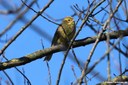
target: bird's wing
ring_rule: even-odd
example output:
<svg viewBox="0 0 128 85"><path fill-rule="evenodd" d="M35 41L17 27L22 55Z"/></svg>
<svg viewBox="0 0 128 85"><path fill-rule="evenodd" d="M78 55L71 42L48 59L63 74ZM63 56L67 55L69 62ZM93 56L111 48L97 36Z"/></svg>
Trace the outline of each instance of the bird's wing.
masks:
<svg viewBox="0 0 128 85"><path fill-rule="evenodd" d="M59 26L56 31L53 38L51 46L52 45L57 45L57 42L60 36L60 33L58 29L61 27Z"/></svg>

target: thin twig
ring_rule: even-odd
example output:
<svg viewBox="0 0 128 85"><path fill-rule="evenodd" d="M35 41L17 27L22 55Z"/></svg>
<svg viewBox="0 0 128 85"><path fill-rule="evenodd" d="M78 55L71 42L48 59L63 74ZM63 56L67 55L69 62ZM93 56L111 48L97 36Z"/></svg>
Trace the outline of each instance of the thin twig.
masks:
<svg viewBox="0 0 128 85"><path fill-rule="evenodd" d="M52 85L51 82L52 84L51 73L49 64L46 60L46 64L48 69L48 76L49 78L48 85ZM44 46L42 38L41 37L41 41L42 49L44 49Z"/></svg>
<svg viewBox="0 0 128 85"><path fill-rule="evenodd" d="M12 80L7 73L3 70L3 72L9 80L12 85L14 85L13 81Z"/></svg>
<svg viewBox="0 0 128 85"><path fill-rule="evenodd" d="M111 75L110 62L110 52L107 56L107 60L108 68L107 66L108 77L108 81L112 80L111 79ZM110 36L108 34L107 37L107 42L106 40L107 44L107 49L110 50L110 42L109 44L110 40Z"/></svg>
<svg viewBox="0 0 128 85"><path fill-rule="evenodd" d="M19 34L20 36L23 31L24 33L24 30L28 28L34 21L35 20L49 7L53 1L54 0L50 0L48 3L48 5L47 3L45 7L44 5L44 8L39 11L31 20L31 21L27 23L24 27L22 27L20 31L16 33L17 34L13 37L12 38L12 39L8 41L5 45L0 51L0 55L4 52L7 47L14 41L15 41L15 38L16 40L19 36Z"/></svg>
<svg viewBox="0 0 128 85"><path fill-rule="evenodd" d="M51 73L50 68L50 67L47 61L46 62L48 70L48 76L49 78L48 85L52 85Z"/></svg>
<svg viewBox="0 0 128 85"><path fill-rule="evenodd" d="M53 20L51 20L47 18L41 14L39 15L48 21L54 24L59 25L61 25L57 23L52 21ZM38 13L37 11L36 11L25 3L23 2L25 1L21 0L23 4L24 3L29 9L31 9L33 12Z"/></svg>
<svg viewBox="0 0 128 85"><path fill-rule="evenodd" d="M75 60L78 65L78 66L82 72L82 66L81 66L79 61L72 47L72 52L74 56Z"/></svg>
<svg viewBox="0 0 128 85"><path fill-rule="evenodd" d="M4 35L8 30L10 30L13 25L20 19L21 19L21 17L30 9L26 8L24 11L17 15L15 19L11 22L9 24L5 29L0 32L0 37ZM33 0L30 4L29 6L32 6L35 2L35 0ZM18 9L18 10L22 10L23 6L23 3ZM27 1L28 0L26 0L26 1Z"/></svg>
<svg viewBox="0 0 128 85"><path fill-rule="evenodd" d="M122 66L121 57L121 53L119 51L119 69L121 75L122 73ZM120 42L119 45L119 50L121 47L120 46Z"/></svg>

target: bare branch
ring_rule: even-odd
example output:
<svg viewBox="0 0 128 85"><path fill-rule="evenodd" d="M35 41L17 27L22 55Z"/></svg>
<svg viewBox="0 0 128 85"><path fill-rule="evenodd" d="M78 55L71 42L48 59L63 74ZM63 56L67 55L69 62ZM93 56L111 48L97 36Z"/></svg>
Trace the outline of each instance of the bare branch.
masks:
<svg viewBox="0 0 128 85"><path fill-rule="evenodd" d="M61 45L56 45L58 46L53 46L53 47L42 50L37 51L35 52L22 57L13 59L5 62L1 62L0 65L0 70L4 70L12 67L23 65L29 63L33 61L41 58L49 54L58 52L66 50L65 46ZM116 39L120 37L121 36L126 37L124 36L128 36L128 30L118 30L120 31L116 31L109 33L102 34L102 35L99 40L99 42L103 41L107 39L107 35L111 36L110 37L110 39ZM83 46L91 44L95 42L97 38L97 36L93 36L95 37L85 38L87 39L76 40L73 44L73 48L80 47L78 46Z"/></svg>

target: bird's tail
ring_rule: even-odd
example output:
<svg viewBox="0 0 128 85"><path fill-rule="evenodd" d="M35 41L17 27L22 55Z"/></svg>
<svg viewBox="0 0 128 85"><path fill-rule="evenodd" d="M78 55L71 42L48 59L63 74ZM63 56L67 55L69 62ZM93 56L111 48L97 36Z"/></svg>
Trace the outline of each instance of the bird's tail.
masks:
<svg viewBox="0 0 128 85"><path fill-rule="evenodd" d="M52 54L49 55L44 58L44 61L49 61L51 59L52 55Z"/></svg>

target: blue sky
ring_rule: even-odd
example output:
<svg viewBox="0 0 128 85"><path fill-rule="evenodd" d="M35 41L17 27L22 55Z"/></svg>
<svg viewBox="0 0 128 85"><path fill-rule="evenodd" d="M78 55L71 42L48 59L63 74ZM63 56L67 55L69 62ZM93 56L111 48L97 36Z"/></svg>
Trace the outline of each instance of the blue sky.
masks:
<svg viewBox="0 0 128 85"><path fill-rule="evenodd" d="M49 38L48 40L47 36L43 36L43 32L42 34L38 34L38 33L33 31L31 26L28 27L12 44L6 49L5 54L8 59L17 58L18 58L36 51L42 49L41 40L42 40L44 47L45 48L49 48L51 44L51 42L49 39L53 39L52 38L58 26L50 22L49 22L41 17L38 17L32 24L37 26L46 33L47 33L50 38ZM30 80L32 84L33 85L48 85L48 79L49 81L47 66L46 67L46 62L43 61L43 59L39 59L25 65L17 67L21 70L23 69L25 70L25 74ZM45 12L51 16L56 19L60 19L73 14L73 12L71 8L70 7L76 4L78 4L80 8L85 7L87 7L87 2L83 0L55 0L53 3ZM81 73L81 72L76 63L72 62L71 58L67 58L63 71L62 77L61 78L60 85L69 85L76 80L71 69L73 65L78 78L80 77ZM63 56L63 52L59 52L54 54L53 57L49 63L51 72L52 80L52 85L56 84L56 82L61 63L62 63ZM93 44L91 44L86 46L80 47L74 49L76 54L78 58L84 62L87 58L92 48ZM96 50L92 59L90 65L93 65L94 62L104 54L107 48L107 45L105 41L103 41L97 46ZM18 85L23 85L23 80L24 78L13 68L5 70L10 76L15 84ZM0 38L4 40L7 38L8 39L14 35L26 24L21 21L19 21L2 37ZM9 14L11 15L0 15L1 20L0 21L0 31L7 27L7 26L11 21L15 19L15 15ZM95 70L106 79L107 79L107 59L104 59L101 63L96 66ZM111 65L113 69L111 73L114 74L119 75L119 72L116 65L118 65L118 59L114 56L118 56L118 52L116 51L112 51L112 60L110 60L114 63ZM81 39L87 37L95 36L96 34L89 29L89 28L85 26L82 30L77 38L77 39ZM35 4L32 8L37 11L38 11L47 4L48 1L44 0L39 0L38 3L40 7L39 9ZM25 19L31 20L35 13L31 10L25 14ZM102 82L96 78L94 78L88 83L91 84L96 84L100 82ZM6 77L1 71L0 73L0 77L4 79L2 79L3 85L5 84L4 81L8 79ZM20 6L18 5L21 4L20 0L14 1L16 0L12 0L12 2L10 2L10 5L13 5L13 2L16 3L16 6ZM0 43L0 48L2 48L5 44L6 43ZM75 21L79 18L78 17L74 17ZM93 75L88 75L89 78L93 77ZM100 21L100 16L102 16L102 14L98 16ZM0 5L0 9L3 9L2 5L1 7ZM61 21L56 22L61 24ZM81 22L77 25L80 26ZM8 10L11 7L7 7ZM124 66L125 68L125 64L123 64ZM8 1L10 0L5 0Z"/></svg>

